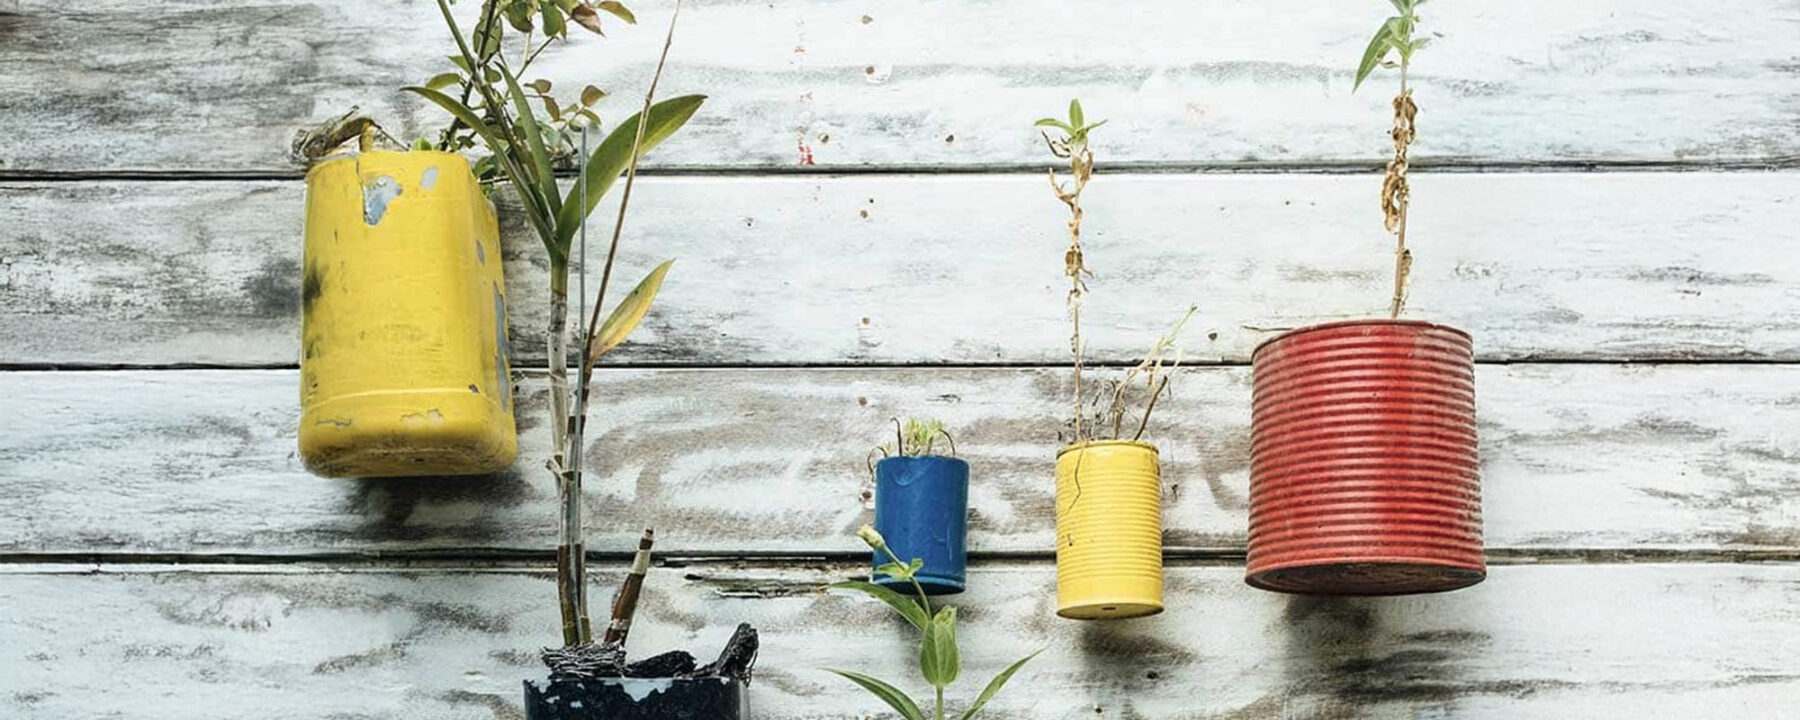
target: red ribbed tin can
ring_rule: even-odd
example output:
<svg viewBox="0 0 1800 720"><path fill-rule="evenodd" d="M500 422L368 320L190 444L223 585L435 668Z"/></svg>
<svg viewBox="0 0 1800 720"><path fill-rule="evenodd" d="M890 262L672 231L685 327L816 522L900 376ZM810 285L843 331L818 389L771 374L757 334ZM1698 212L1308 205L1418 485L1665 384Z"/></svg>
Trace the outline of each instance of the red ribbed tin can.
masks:
<svg viewBox="0 0 1800 720"><path fill-rule="evenodd" d="M1443 325L1407 320L1369 320L1329 323L1289 332L1260 345L1254 353L1249 544L1246 583L1265 590L1305 594L1388 595L1447 591L1479 583L1486 576L1481 528L1472 344L1469 334Z"/></svg>

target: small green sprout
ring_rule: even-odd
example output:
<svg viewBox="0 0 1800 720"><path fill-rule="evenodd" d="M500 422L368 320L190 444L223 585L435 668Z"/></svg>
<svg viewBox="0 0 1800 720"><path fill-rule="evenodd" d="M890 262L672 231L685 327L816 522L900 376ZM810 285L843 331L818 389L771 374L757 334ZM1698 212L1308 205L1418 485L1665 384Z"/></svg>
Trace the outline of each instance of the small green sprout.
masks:
<svg viewBox="0 0 1800 720"><path fill-rule="evenodd" d="M904 720L945 720L944 690L958 678L961 672L961 660L956 638L956 609L946 605L933 611L929 599L914 576L923 563L917 557L910 562L902 562L873 527L864 524L857 534L875 551L885 554L890 561L876 568L876 572L911 582L917 595L916 600L874 583L855 581L835 583L830 587L863 593L890 606L921 632L919 663L922 677L935 688L935 710L929 717L910 696L893 685L868 675L847 670L827 669L865 689L900 714ZM993 678L957 720L972 720L1018 671L1039 653L1035 652L1015 662Z"/></svg>

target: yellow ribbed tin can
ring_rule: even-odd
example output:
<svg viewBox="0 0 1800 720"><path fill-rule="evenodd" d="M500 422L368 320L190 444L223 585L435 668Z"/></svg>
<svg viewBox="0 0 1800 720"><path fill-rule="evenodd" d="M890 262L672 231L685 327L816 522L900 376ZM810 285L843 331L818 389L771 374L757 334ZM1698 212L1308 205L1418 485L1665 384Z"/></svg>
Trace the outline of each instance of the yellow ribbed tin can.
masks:
<svg viewBox="0 0 1800 720"><path fill-rule="evenodd" d="M1118 619L1152 615L1163 611L1162 537L1160 468L1157 447L1148 443L1129 441L1097 441L1067 446L1058 453L1056 465L1056 492L1058 616L1077 619Z"/></svg>
<svg viewBox="0 0 1800 720"><path fill-rule="evenodd" d="M298 434L301 459L310 471L330 477L416 476L488 473L509 467L517 451L506 338L505 292L495 210L460 155L426 151L372 151L323 161L307 173L302 299L301 421Z"/></svg>

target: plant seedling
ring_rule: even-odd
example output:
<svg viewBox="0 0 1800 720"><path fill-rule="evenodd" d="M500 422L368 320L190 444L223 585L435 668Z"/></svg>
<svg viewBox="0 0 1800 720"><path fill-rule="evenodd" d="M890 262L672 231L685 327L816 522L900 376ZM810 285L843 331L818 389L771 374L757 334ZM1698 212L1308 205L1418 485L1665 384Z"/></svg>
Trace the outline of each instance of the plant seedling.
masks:
<svg viewBox="0 0 1800 720"><path fill-rule="evenodd" d="M905 720L945 720L944 692L960 675L961 665L956 636L956 609L952 606L943 606L933 611L931 602L914 575L923 565L921 558L903 562L893 553L882 536L872 526L864 525L857 534L875 551L885 554L889 562L877 568L875 572L910 581L917 597L910 598L887 588L867 582L853 581L835 583L831 587L865 594L887 604L921 632L919 663L921 675L935 690L934 712L928 716L911 697L894 685L862 673L835 669L828 670L860 686L892 708ZM1017 671L1039 653L1035 652L1016 661L993 678L956 720L972 720L992 700Z"/></svg>
<svg viewBox="0 0 1800 720"><path fill-rule="evenodd" d="M1416 136L1415 118L1418 110L1408 83L1408 74L1413 54L1428 45L1431 38L1414 38L1417 21L1416 8L1428 0L1389 0L1399 14L1388 18L1372 37L1357 68L1353 92L1378 67L1398 67L1400 90L1392 102L1394 118L1391 133L1395 153L1386 168L1381 198L1385 227L1396 239L1393 293L1389 308L1390 318L1398 318L1404 309L1413 257L1407 245L1407 215L1410 202L1410 188L1407 176L1409 165L1409 148ZM1397 55L1397 62L1387 59Z"/></svg>
<svg viewBox="0 0 1800 720"><path fill-rule="evenodd" d="M1086 280L1094 276L1086 264L1081 232L1085 215L1080 199L1093 174L1094 157L1090 144L1090 133L1107 121L1088 123L1079 100L1070 101L1067 120L1048 117L1035 122L1053 156L1069 163L1071 181L1060 181L1054 169L1049 171L1049 181L1056 197L1068 208L1070 215L1067 225L1069 241L1064 254L1064 272L1070 283L1066 299L1071 325L1070 348L1073 361L1073 445L1100 437L1094 427L1110 428L1110 439L1119 439L1131 399L1130 389L1134 381L1141 379L1145 384L1144 407L1131 440L1140 440L1159 397L1167 391L1170 378L1180 365L1180 355L1176 341L1183 327L1197 309L1191 306L1169 332L1157 340L1144 360L1127 372L1124 379L1114 384L1110 393L1100 392L1091 400L1096 406L1103 398L1107 400L1106 409L1092 423L1084 424L1084 407L1090 402L1083 390L1084 352L1081 324L1082 302L1088 291ZM1171 351L1176 354L1172 360L1166 357ZM1047 129L1058 132L1053 137Z"/></svg>

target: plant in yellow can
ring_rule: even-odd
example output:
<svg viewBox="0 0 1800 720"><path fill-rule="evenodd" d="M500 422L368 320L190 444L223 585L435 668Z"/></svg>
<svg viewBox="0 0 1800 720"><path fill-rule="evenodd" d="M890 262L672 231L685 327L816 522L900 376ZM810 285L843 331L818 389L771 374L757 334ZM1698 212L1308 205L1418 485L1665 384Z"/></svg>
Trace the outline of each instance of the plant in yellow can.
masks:
<svg viewBox="0 0 1800 720"><path fill-rule="evenodd" d="M1070 283L1066 299L1071 325L1070 348L1073 360L1071 442L1059 451L1055 462L1058 615L1075 619L1119 619L1151 615L1162 611L1161 469L1156 445L1142 441L1149 419L1181 361L1176 338L1196 310L1191 306L1167 334L1157 339L1143 359L1117 380L1085 390L1081 310L1091 273L1082 244L1083 195L1095 168L1089 135L1106 121L1088 123L1078 99L1070 101L1067 120L1043 118L1035 126L1058 132L1043 136L1053 156L1069 163L1070 179L1062 182L1052 169L1049 180L1056 197L1069 211L1063 269ZM1142 403L1141 411L1132 413L1133 403Z"/></svg>

